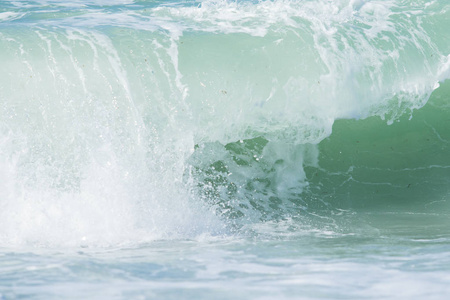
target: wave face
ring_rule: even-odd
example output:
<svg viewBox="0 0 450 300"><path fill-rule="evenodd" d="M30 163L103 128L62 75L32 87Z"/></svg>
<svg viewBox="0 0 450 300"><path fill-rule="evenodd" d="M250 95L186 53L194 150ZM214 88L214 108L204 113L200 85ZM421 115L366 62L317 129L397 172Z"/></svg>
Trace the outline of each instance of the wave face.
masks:
<svg viewBox="0 0 450 300"><path fill-rule="evenodd" d="M34 1L3 1L0 5L0 203L0 246L23 245L64 246L104 246L152 241L156 239L189 238L238 232L261 222L297 218L301 221L337 214L342 210L379 209L413 205L415 211L447 209L450 176L449 145L450 45L450 5L444 1L201 1Z"/></svg>

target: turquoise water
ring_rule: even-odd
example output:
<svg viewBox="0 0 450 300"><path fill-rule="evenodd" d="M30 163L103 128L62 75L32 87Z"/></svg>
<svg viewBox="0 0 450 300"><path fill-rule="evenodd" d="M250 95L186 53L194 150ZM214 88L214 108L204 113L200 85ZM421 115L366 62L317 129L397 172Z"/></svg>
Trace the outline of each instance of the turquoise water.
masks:
<svg viewBox="0 0 450 300"><path fill-rule="evenodd" d="M446 1L293 1L78 1L37 0L0 2L0 225L0 299L321 299L447 299L450 292L450 34L450 3Z"/></svg>

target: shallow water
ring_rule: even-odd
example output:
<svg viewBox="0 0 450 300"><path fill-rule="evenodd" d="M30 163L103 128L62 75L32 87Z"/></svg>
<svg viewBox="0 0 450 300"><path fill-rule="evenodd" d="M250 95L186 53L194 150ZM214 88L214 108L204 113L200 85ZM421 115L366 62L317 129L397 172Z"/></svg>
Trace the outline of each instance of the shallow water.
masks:
<svg viewBox="0 0 450 300"><path fill-rule="evenodd" d="M327 234L315 232L285 234L269 238L247 239L234 237L215 241L160 241L134 248L110 249L58 249L2 251L2 295L3 299L18 298L55 299L59 298L134 299L160 298L169 299L191 298L210 299L250 299L333 298L375 298L398 299L422 298L443 299L448 293L450 258L448 251L448 238L441 235L424 238L420 236L406 237L401 228L395 233L371 236ZM278 228L284 232L287 228Z"/></svg>

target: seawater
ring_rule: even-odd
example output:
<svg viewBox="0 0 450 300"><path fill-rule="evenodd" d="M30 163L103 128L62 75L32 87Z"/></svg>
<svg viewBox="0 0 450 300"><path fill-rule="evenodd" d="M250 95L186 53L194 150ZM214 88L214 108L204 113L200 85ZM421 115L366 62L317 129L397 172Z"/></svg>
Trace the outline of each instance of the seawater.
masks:
<svg viewBox="0 0 450 300"><path fill-rule="evenodd" d="M450 291L450 7L449 1L366 0L216 1L59 0L5 1L0 6L0 299L426 299L448 299Z"/></svg>

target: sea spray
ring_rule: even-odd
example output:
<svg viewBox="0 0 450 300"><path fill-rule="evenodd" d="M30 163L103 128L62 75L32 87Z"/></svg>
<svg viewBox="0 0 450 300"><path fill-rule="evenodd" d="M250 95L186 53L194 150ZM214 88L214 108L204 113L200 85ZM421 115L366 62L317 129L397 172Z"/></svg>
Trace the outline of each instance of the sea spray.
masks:
<svg viewBox="0 0 450 300"><path fill-rule="evenodd" d="M209 209L190 202L189 189L182 181L185 167L184 160L192 153L194 145L191 137L177 127L179 122L168 99L182 97L170 80L168 70L158 69L161 77L146 85L153 88L147 96L160 104L156 112L146 112L153 109L152 102L134 95L130 89L142 93L142 88L136 88L129 82L130 78L109 38L103 34L70 28L59 32L32 30L18 37L28 41L9 40L14 45L30 42L33 48L11 55L12 59L5 65L4 82L8 82L9 93L2 97L5 141L2 150L4 157L13 161L14 165L4 169L8 194L2 199L5 208L2 212L3 233L2 238L5 244L60 245L64 246L126 244L137 240L143 242L160 238L187 237L208 233L218 232L223 229ZM153 57L155 66L164 65L160 57L165 51L161 54L155 53ZM15 74L22 74L26 81L16 80ZM15 52L21 46L3 48ZM168 96L163 92L165 83ZM33 62L34 55L40 58Z"/></svg>
<svg viewBox="0 0 450 300"><path fill-rule="evenodd" d="M0 19L0 57L2 70L0 74L1 186L0 238L2 246L19 245L105 246L139 243L159 239L195 238L202 235L221 235L250 224L304 215L313 207L335 208L329 195L356 177L341 170L337 174L323 169L323 144L332 133L335 120L380 117L392 124L425 105L431 94L448 76L449 41L445 39L448 20L448 5L438 1L428 4L397 1L240 1L213 1L148 6L138 2L124 9L98 1L67 7L55 1L30 4L33 9L24 14L20 3L5 2ZM341 150L336 149L329 161L340 161ZM390 127L377 126L383 131Z"/></svg>

